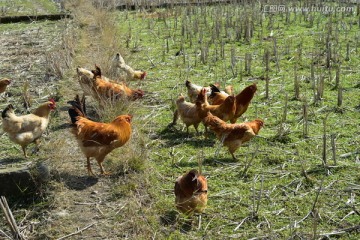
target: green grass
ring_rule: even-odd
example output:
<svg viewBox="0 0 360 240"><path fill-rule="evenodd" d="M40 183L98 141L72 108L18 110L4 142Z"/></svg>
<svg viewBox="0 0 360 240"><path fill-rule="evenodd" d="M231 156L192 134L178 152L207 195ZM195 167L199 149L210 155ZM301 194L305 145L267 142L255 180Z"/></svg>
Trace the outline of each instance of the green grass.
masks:
<svg viewBox="0 0 360 240"><path fill-rule="evenodd" d="M239 239L260 238L280 239L295 238L320 238L319 234L332 232L359 224L359 126L360 122L359 101L359 33L358 16L345 14L329 15L314 12L306 15L290 13L290 21L286 22L286 13L265 14L260 12L260 7L255 4L255 8L230 5L206 7L181 7L170 10L159 9L154 12L107 12L103 10L90 10L84 4L74 10L80 27L76 29L77 40L73 65L59 82L61 99L59 105L66 107L66 101L80 91L73 76L76 65L91 68L97 62L104 70L104 75L110 75L109 60L120 50L128 64L149 73L144 82L128 82L132 87L146 90L145 98L129 106L125 104L101 111L94 101L88 100L89 108L97 113L94 117L104 121L112 119L112 115L131 112L134 116L134 133L130 143L110 154L105 162L105 168L114 171L112 178L100 178L94 181L87 177L84 165L85 160L69 132L59 129L67 120L66 111L59 110L50 127L52 137L44 147L44 158L55 170L54 179L50 182L45 206L40 207L44 217L32 214L33 218L42 223L37 229L36 237L55 238L68 234L93 222L97 224L75 237L148 239L153 238L166 239L233 238ZM189 137L180 121L173 129L167 127L172 120L173 102L180 93L186 95L185 83L187 79L204 86L216 82L223 86L231 84L237 93L255 81L259 88L248 110L237 122L259 118L265 119L265 127L256 138L235 153L239 160L234 162L226 149L221 147L213 135L206 139L203 135L197 136L191 127ZM173 189L175 179L189 169L197 167L201 160L203 173L208 178L209 192L208 207L202 217L201 229L197 229L197 217L189 229L184 218L175 211ZM335 85L335 61L330 69L326 68L325 40L331 26L332 48L341 64L340 79L344 97L342 106L338 109ZM321 101L314 103L310 66L313 62L317 82L322 75L325 79L324 97ZM263 56L266 49L271 52L269 98L265 99L264 63ZM327 117L327 168L322 167L323 121ZM254 22L253 37L247 42L242 31L240 39L236 35L240 28L244 29L247 18ZM306 100L308 105L309 138L303 138L302 104ZM294 100L294 67L300 80L300 100ZM337 165L332 162L330 134L335 134ZM251 74L244 71L246 52L252 55ZM279 66L278 70L273 53L274 38L276 38ZM341 239L357 239L359 234L352 232L341 235ZM208 48L208 57L205 62L201 63L201 49ZM283 116L286 93L288 97L287 117L283 123ZM281 124L286 130L286 137L281 139L278 135ZM347 42L350 48L350 60L345 60ZM185 55L174 56L181 47ZM233 51L235 61L232 70L231 57ZM221 26L218 34L214 32L217 25ZM93 161L93 169L99 170Z"/></svg>
<svg viewBox="0 0 360 240"><path fill-rule="evenodd" d="M338 158L342 154L358 151L358 135L359 113L355 107L360 103L356 99L358 92L355 66L359 63L358 56L358 25L351 24L357 19L352 16L345 15L337 21L344 29L332 34L333 38L338 35L337 44L333 43L338 53L341 64L341 84L345 91L341 114L336 108L337 91L333 90L335 72L333 68L329 70L319 64L315 65L316 78L323 74L326 78L324 98L317 104L313 104L311 84L303 80L310 78L310 66L313 56L326 47L323 42L327 32L330 18L323 13L313 13L317 23L310 28L305 16L290 14L290 23L285 23L284 14L273 14L274 25L269 27L269 16L264 15L262 26L258 21L261 13L254 9L229 6L200 8L180 8L168 12L178 17L152 18L150 14L120 13L119 18L121 32L131 36L128 40L129 50L141 51L128 57L140 67L148 62L148 56L155 65L149 72L147 89L158 94L161 102L166 106L157 113L159 117L155 117L158 147L151 151L150 160L156 164L160 173L173 181L166 182L164 188L171 189L176 176L191 168L197 168L199 158L204 161L203 170L209 181L209 206L200 231L192 230L190 236L235 236L241 238L248 238L262 236L287 238L295 235L312 236L315 224L319 233L330 232L343 224L348 225L357 224L355 215L338 222L350 211L349 206L343 205L349 195L346 189L352 184L356 184L357 155L352 155L348 158ZM237 153L239 161L234 163L226 150L222 148L218 156L214 156L219 143L213 139L206 140L201 136L187 137L180 126L173 130L166 130L166 126L171 122L172 115L170 110L171 102L181 93L186 94L184 83L186 79L205 85L216 82L233 85L238 92L253 81L257 82L259 90L243 119L264 118L266 126L260 133L261 138L255 139L246 147L240 149ZM213 26L217 24L225 25L226 17L232 16L230 22L240 20L246 13L253 14L255 29L250 43L243 40L235 41L232 35L228 36L223 26L218 38L211 40ZM265 82L259 79L264 75L264 65L262 57L266 49L273 50L273 40L263 40L272 30L277 41L279 64L279 71L273 61L270 66L270 99L264 99ZM332 166L329 135L336 134L336 141L338 165L325 171L322 166L322 121L327 115L327 161ZM300 79L300 96L309 103L309 139L302 138L302 101L292 100L294 92L293 82L295 65ZM282 117L285 94L289 94L288 112L285 124L288 129L287 141L283 143L278 141L276 137ZM320 186L322 187L316 207L322 216L320 220L309 217L293 229L293 224L303 218L311 209ZM203 32L203 42L210 43L208 61L203 65L198 55L203 45L197 41ZM251 75L247 76L243 69L245 53L250 53L253 58ZM168 191L166 197L160 199L159 206L173 207L172 191ZM232 47L235 51L237 75L232 74L230 57ZM214 50L221 41L225 41L223 60ZM348 42L353 53L349 61L344 61L346 46ZM256 151L255 156L248 171L243 175L244 165ZM258 213L253 216L257 204L260 189L262 193ZM185 52L184 56L174 57L182 45ZM246 217L251 217L235 232L235 227ZM308 171L309 179L303 177L302 170ZM299 46L302 47L302 56L298 58ZM166 49L166 39L169 39L169 53ZM194 31L194 25L198 25L198 31ZM171 158L170 151L176 156ZM261 178L264 184L261 189ZM206 18L201 14L204 10ZM178 234L176 229L172 234Z"/></svg>
<svg viewBox="0 0 360 240"><path fill-rule="evenodd" d="M28 15L47 14L51 14L60 12L57 6L53 1L45 0L39 0L35 1L27 0L14 0L12 1L1 1L0 3L1 15L4 16Z"/></svg>

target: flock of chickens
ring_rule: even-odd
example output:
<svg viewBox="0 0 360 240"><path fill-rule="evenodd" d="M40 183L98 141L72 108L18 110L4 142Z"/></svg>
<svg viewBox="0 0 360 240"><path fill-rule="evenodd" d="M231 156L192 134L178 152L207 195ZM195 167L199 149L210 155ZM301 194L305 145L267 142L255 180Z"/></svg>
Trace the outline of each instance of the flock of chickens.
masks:
<svg viewBox="0 0 360 240"><path fill-rule="evenodd" d="M131 124L132 116L128 114L115 117L109 124L90 120L86 114L85 95L89 95L101 104L107 101L126 100L135 100L143 97L145 91L130 88L123 82L114 81L102 75L100 67L95 65L95 70L88 70L84 68L77 67L78 81L84 93L82 99L77 95L74 100L68 102L71 106L68 111L73 126L71 131L74 135L80 148L87 159L87 169L89 174L94 175L90 162L90 158L95 158L100 168L101 174L108 175L102 164L105 158L111 151L124 145L131 137ZM226 87L225 92L219 90L219 86L201 87L187 80L185 84L188 91L189 101L186 101L184 96L180 95L176 102L176 108L171 126L176 124L179 117L187 127L189 133L189 126L193 126L198 134L198 124L202 123L205 127L206 137L209 128L229 151L235 160L234 152L245 142L257 135L265 123L258 118L250 122L236 123L237 119L246 111L257 89L256 83L248 86L238 94L234 96L232 87ZM33 142L38 150L40 138L48 126L50 112L56 108L55 100L51 99L41 105L30 114L19 116L15 114L14 108L10 103L2 112L2 123L3 129L8 135L11 141L21 146L25 157L27 157L26 147ZM186 214L199 213L203 211L207 203L207 179L196 170L190 170L176 180L174 189L176 206L178 210ZM145 79L147 72L135 70L126 64L121 55L117 54L115 58L116 65L127 73L128 77L134 79ZM10 79L2 79L0 83L0 93L5 92L6 88L10 83Z"/></svg>
<svg viewBox="0 0 360 240"><path fill-rule="evenodd" d="M214 85L210 85L210 87L202 87L188 81L185 84L188 91L189 102L186 101L184 96L180 95L176 102L176 110L171 125L175 125L179 117L183 121L187 128L187 133L189 133L189 126L193 125L197 133L199 124L204 123L206 135L208 131L207 128L214 132L216 136L228 149L234 160L235 159L234 152L244 143L248 141L258 134L264 123L261 119L256 119L252 121L238 124L236 121L247 109L258 88L255 83L245 88L238 94L234 96L231 85L225 88L226 92L219 90L218 86ZM177 179L175 185L176 206L178 210L186 214L200 213L205 209L207 202L207 179L196 170L191 170Z"/></svg>

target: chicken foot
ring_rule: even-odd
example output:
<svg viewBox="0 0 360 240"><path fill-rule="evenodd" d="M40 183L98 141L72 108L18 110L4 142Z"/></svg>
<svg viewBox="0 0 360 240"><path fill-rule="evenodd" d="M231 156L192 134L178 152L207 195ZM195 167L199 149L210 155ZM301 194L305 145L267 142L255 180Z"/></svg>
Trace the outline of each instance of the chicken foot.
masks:
<svg viewBox="0 0 360 240"><path fill-rule="evenodd" d="M108 172L105 171L103 166L102 163L104 159L101 160L97 160L98 163L100 168L101 174L107 176L105 175L109 175L112 173Z"/></svg>
<svg viewBox="0 0 360 240"><path fill-rule="evenodd" d="M35 145L35 146L32 152L32 154L34 154L38 153L40 149L40 145L41 141L40 139L37 139L34 141Z"/></svg>

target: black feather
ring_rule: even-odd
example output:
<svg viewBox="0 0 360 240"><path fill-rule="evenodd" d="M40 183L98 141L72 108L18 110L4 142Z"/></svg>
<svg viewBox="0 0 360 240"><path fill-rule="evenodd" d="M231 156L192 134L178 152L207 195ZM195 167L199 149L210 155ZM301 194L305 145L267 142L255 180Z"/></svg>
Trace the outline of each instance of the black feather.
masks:
<svg viewBox="0 0 360 240"><path fill-rule="evenodd" d="M210 85L211 91L210 97L214 97L215 94L213 93L220 92L220 90L214 85L212 84Z"/></svg>
<svg viewBox="0 0 360 240"><path fill-rule="evenodd" d="M72 124L75 124L77 122L77 118L79 115L77 111L73 108L69 108L71 109L68 109L68 111Z"/></svg>
<svg viewBox="0 0 360 240"><path fill-rule="evenodd" d="M71 121L74 125L76 123L77 119L78 116L85 117L86 117L86 110L85 101L85 97L84 95L80 101L79 95L76 95L75 99L71 101L68 101L68 103L72 106L68 111Z"/></svg>
<svg viewBox="0 0 360 240"><path fill-rule="evenodd" d="M191 82L189 81L187 79L185 83L186 87L189 87Z"/></svg>
<svg viewBox="0 0 360 240"><path fill-rule="evenodd" d="M102 75L101 70L99 66L95 65L95 70L91 70L91 71L94 75L94 80L97 76L101 77Z"/></svg>
<svg viewBox="0 0 360 240"><path fill-rule="evenodd" d="M84 115L87 116L86 108L85 101L85 95L83 95L81 100L82 108Z"/></svg>
<svg viewBox="0 0 360 240"><path fill-rule="evenodd" d="M3 111L2 113L2 117L3 119L7 117L7 113L9 110L13 110L15 108L11 105L13 104L9 104Z"/></svg>

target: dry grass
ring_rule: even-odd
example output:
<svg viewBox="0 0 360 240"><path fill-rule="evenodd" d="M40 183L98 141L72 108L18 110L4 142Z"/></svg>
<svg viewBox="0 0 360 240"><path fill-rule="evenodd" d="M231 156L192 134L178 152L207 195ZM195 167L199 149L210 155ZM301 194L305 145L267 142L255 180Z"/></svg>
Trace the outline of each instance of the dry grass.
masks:
<svg viewBox="0 0 360 240"><path fill-rule="evenodd" d="M106 169L112 172L112 177L88 178L85 166L86 159L80 151L74 138L69 132L67 128L57 130L52 139L50 145L57 145L56 149L48 152L51 159L48 163L55 171L55 181L51 181L51 202L52 210L46 214L46 218L39 228L40 236L52 238L62 236L76 231L76 227L88 227L81 237L98 238L108 236L115 238L121 238L134 235L147 236L149 230L139 223L138 228L134 228L133 222L143 222L142 217L137 213L140 206L150 203L150 197L146 190L149 183L149 173L144 170L149 168L146 160L148 156L145 147L147 136L140 132L143 124L141 119L135 117L132 124L133 132L131 140L123 147L115 150L107 156L104 163ZM80 27L72 30L79 40L76 46L76 54L65 72L64 76L71 76L68 87L62 86L61 94L63 103L73 98L75 93L82 93L79 89L75 90L72 83L77 81L74 75L76 66L84 66L92 69L95 63L101 66L104 75L111 78L116 77L110 73L111 59L119 49L120 43L118 38L119 34L115 30L114 14L105 10L95 9L88 1L72 2L70 0L68 4L80 4L71 7L74 11L76 25ZM88 96L87 104L90 117L98 121L109 122L118 115L136 112L139 107L137 102L120 101L116 102L109 101L100 105ZM68 117L66 112L60 112L59 121L67 121ZM99 172L96 161L92 161L94 172ZM73 44L72 39L65 38L63 44ZM50 221L59 227L49 229ZM75 227L74 222L80 223ZM124 231L119 231L115 229L124 229Z"/></svg>
<svg viewBox="0 0 360 240"><path fill-rule="evenodd" d="M152 14L126 12L118 19L115 13L107 8L96 8L87 0L74 1L69 0L66 7L72 9L75 19L64 27L65 31L58 48L48 54L48 70L62 79L56 83L59 108L53 116L48 132L44 137L41 154L33 159L49 164L53 179L43 188L39 200L23 207L15 202L14 211L23 233L30 239L55 239L72 234L71 239L152 239L169 237L174 239L225 238L234 238L238 239L256 237L269 239L290 238L320 238L335 229L345 229L354 225L358 216L358 177L353 177L358 167L357 162L350 162L359 154L351 152L349 158L343 157L333 166L321 166L321 153L326 144L322 144L322 118L329 110L323 107L333 102L326 102L331 83L324 79L325 71L315 73L314 89L318 105L310 103L310 99L302 99L303 95L313 95L305 91L305 82L299 77L306 74L304 65L300 64L296 71L298 78L294 80L294 73L287 78L278 76L293 71L294 67L286 68L285 64L293 65L292 58L285 59L281 50L284 45L282 39L270 40L266 48L260 44L254 47L249 41L267 41L260 35L273 28L274 21L268 21L263 33L256 32L254 36L246 35L240 45L245 45L258 55L241 52L233 46L228 50L224 40L215 43L218 52L191 39L197 50L176 58L172 55L182 46L189 45L189 34L196 28L201 28L204 39L211 39L203 29L211 29L212 24L218 24L220 29L226 29L217 18L212 22L217 12L232 13L232 8L178 8L168 12L171 20L164 18L154 19ZM164 48L167 44L168 50L147 48L142 60L153 67L151 83L129 82L130 85L145 85L148 91L140 102L109 102L101 106L88 96L89 116L99 121L111 121L117 114L134 114L132 138L127 144L108 155L104 163L106 169L114 173L109 177L88 177L85 165L85 159L69 129L66 102L81 92L74 69L78 66L92 69L95 63L101 66L104 75L113 78L119 78L119 73L111 68L111 60L116 52L128 50L120 47L126 45L133 51L143 50L155 40L162 43ZM264 83L259 80L259 91L246 115L250 117L266 117L266 129L247 146L239 150L240 162L233 162L227 158L227 151L220 149L215 141L198 136L186 137L179 126L173 129L165 128L171 117L171 100L181 91L185 92L183 80L191 77L202 83L219 79L223 83L246 84L263 73L263 67L258 57L262 55L260 48L275 50L268 53L269 65L266 74L268 89L264 100ZM209 177L209 204L199 229L189 227L188 221L174 211L172 187L176 177L190 168L197 168L201 159L203 173ZM340 113L333 112L329 124L335 127L336 137L332 143L343 156L347 151L357 149L358 137L350 141L347 132L340 132L339 124L352 127L347 119L340 123L342 115L336 120ZM234 23L246 20L243 29L251 28L249 16L243 17L238 10L233 10L240 16L233 16ZM349 119L359 114L349 107L344 112ZM351 239L356 239L356 229L350 229L353 234L343 235ZM302 102L292 99L294 87ZM99 172L96 162L92 160L93 172ZM291 27L285 28L275 26L276 34ZM211 24L203 21L202 15L195 11L204 13ZM306 130L302 131L302 117L306 119ZM216 65L219 57L228 63ZM229 30L228 39L242 37L233 35ZM307 48L303 50L300 55L310 54ZM127 23L118 27L119 19ZM178 34L184 25L184 36ZM307 110L301 113L303 103ZM350 103L344 98L343 106ZM289 48L294 48L293 44L289 43ZM105 1L96 1L101 5ZM227 59L229 51L231 60Z"/></svg>
<svg viewBox="0 0 360 240"><path fill-rule="evenodd" d="M148 154L146 148L147 136L140 130L145 123L142 119L134 117L132 138L124 147L117 149L107 156L105 162L105 168L112 172L112 177L88 178L85 165L86 159L78 147L75 139L71 134L66 102L72 99L77 93L81 94L75 74L77 65L92 68L95 63L102 67L104 75L112 78L117 77L115 73L111 74L111 60L120 49L119 35L115 30L115 15L105 9L97 9L88 1L67 1L68 6L72 9L75 17L73 22L65 22L60 37L56 40L59 44L45 54L47 65L46 73L62 80L57 83L56 98L58 105L58 110L53 114L48 134L44 136L41 152L37 161L46 163L51 170L52 180L45 186L41 186L39 200L28 206L26 214L20 224L23 235L30 239L47 238L54 239L75 232L77 228L88 227L82 236L90 239L107 237L120 238L133 235L146 236L150 233L150 227L144 227L145 223L141 216L137 213L141 207L150 203L150 196L147 190L149 183L149 175L147 161ZM139 107L139 103L126 101L108 102L101 106L89 97L88 102L89 115L96 120L106 122L110 121L118 115L136 112ZM95 173L99 172L96 161L91 161ZM139 223L138 227L134 228L133 222ZM22 212L16 212L18 216L22 216ZM37 101L37 96L31 95ZM125 229L119 232L115 229ZM31 219L38 219L34 223ZM37 232L32 231L35 227Z"/></svg>
<svg viewBox="0 0 360 240"><path fill-rule="evenodd" d="M78 37L79 41L76 48L83 54L76 54L74 66L80 66L90 68L92 69L95 63L100 66L104 75L111 78L115 77L111 72L111 61L119 50L121 34L116 31L116 17L115 13L101 8L96 8L88 1L83 0L79 1L67 1L67 8L72 9L72 13L78 27L75 31L79 34Z"/></svg>

